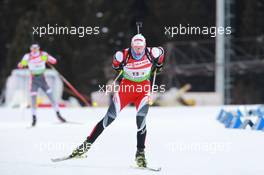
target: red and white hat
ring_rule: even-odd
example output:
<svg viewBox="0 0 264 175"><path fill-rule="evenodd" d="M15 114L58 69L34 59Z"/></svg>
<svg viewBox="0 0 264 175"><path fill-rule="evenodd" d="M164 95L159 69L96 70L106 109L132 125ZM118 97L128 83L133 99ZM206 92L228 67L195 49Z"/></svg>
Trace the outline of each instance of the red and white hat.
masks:
<svg viewBox="0 0 264 175"><path fill-rule="evenodd" d="M142 34L138 34L134 36L133 37L131 41L131 46L145 46L146 44L146 39L145 38Z"/></svg>

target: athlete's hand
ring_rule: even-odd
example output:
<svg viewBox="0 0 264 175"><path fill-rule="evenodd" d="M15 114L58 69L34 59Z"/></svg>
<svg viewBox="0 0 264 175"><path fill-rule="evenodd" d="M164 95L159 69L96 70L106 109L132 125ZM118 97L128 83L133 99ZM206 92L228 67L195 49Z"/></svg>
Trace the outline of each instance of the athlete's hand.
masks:
<svg viewBox="0 0 264 175"><path fill-rule="evenodd" d="M156 67L157 73L159 73L163 70L162 67Z"/></svg>
<svg viewBox="0 0 264 175"><path fill-rule="evenodd" d="M19 62L17 66L19 69L23 69L23 65L20 63Z"/></svg>
<svg viewBox="0 0 264 175"><path fill-rule="evenodd" d="M160 73L162 71L163 65L164 64L159 64L158 62L159 58L155 58L157 59L154 59L154 64L155 68L153 69L156 69L157 73Z"/></svg>
<svg viewBox="0 0 264 175"><path fill-rule="evenodd" d="M112 66L114 70L118 72L122 71L124 66L123 63L121 63L116 67Z"/></svg>

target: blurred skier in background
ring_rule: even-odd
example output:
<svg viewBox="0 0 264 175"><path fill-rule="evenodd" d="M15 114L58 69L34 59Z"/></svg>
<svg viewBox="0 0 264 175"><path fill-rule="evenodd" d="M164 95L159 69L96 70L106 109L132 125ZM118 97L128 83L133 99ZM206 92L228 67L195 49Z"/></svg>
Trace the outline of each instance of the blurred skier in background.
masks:
<svg viewBox="0 0 264 175"><path fill-rule="evenodd" d="M73 151L69 158L79 157L88 151L93 143L106 127L110 125L116 118L119 112L126 106L131 103L135 104L137 111L136 117L137 131L137 149L135 157L136 163L138 167L147 167L147 162L145 156L145 140L147 132L146 125L146 118L149 108L149 103L151 84L149 79L154 71L160 72L163 66L164 58L164 51L162 47L146 47L146 42L145 37L141 34L137 34L132 38L131 43L131 48L128 48L121 51L117 51L113 57L112 66L117 72L122 71L122 75L123 77L120 83L118 92L115 93L113 97L107 112L101 121L97 123L90 135L86 139L83 144ZM132 89L129 90L125 87L129 87Z"/></svg>
<svg viewBox="0 0 264 175"><path fill-rule="evenodd" d="M52 95L52 91L50 87L48 85L45 78L44 73L46 69L46 63L52 64L56 64L57 60L46 52L40 50L40 46L38 44L34 44L30 46L30 53L25 54L21 61L18 64L18 68L22 69L28 67L29 70L31 74L30 77L30 90L31 98L32 120L32 126L33 128L36 124L37 120L36 114L37 102L37 93L39 88L41 88L46 94L51 102L52 105L56 113L57 117L61 122L65 123L66 121L61 115L59 109L59 107Z"/></svg>

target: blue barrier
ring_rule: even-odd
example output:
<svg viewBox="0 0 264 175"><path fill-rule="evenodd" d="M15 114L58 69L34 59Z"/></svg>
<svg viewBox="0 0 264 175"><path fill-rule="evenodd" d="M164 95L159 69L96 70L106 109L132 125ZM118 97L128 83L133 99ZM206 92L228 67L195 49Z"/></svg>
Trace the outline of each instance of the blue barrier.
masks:
<svg viewBox="0 0 264 175"><path fill-rule="evenodd" d="M264 129L264 121L263 117L258 117L258 119L254 125L253 125L252 129L256 130L260 130Z"/></svg>
<svg viewBox="0 0 264 175"><path fill-rule="evenodd" d="M219 114L217 118L217 121L218 119L221 123L223 120L223 118L225 114L225 111L222 109L221 109Z"/></svg>
<svg viewBox="0 0 264 175"><path fill-rule="evenodd" d="M229 128L240 128L240 127L242 124L241 118L242 114L240 110L237 110L237 111L236 115L233 115L233 117L228 127Z"/></svg>
<svg viewBox="0 0 264 175"><path fill-rule="evenodd" d="M234 117L234 116L231 112L227 112L226 115L225 120L223 122L226 128L230 128L228 127L230 126L232 121Z"/></svg>
<svg viewBox="0 0 264 175"><path fill-rule="evenodd" d="M252 129L257 130L263 130L264 128L264 124L263 113L259 107L256 111L256 112L258 115L258 119L254 125L253 125Z"/></svg>
<svg viewBox="0 0 264 175"><path fill-rule="evenodd" d="M264 109L263 107L259 107L258 109L252 110L249 111L250 115L253 115L258 117L258 119L255 123L250 119L246 119L243 121L242 122L241 117L243 117L243 113L238 109L235 113L233 112L228 112L223 109L221 109L219 115L217 116L217 120L222 123L223 123L226 128L232 128L245 129L248 125L254 130L260 130L264 131Z"/></svg>
<svg viewBox="0 0 264 175"><path fill-rule="evenodd" d="M255 130L263 130L264 128L264 117L263 119L264 115L263 110L263 106L259 106L261 107L256 108L258 109L250 110L251 115L254 115L258 117L257 121L256 121L254 125L253 123L252 129Z"/></svg>
<svg viewBox="0 0 264 175"><path fill-rule="evenodd" d="M246 129L246 128L248 125L252 128L254 124L250 119L246 119L242 124L240 127L242 129Z"/></svg>

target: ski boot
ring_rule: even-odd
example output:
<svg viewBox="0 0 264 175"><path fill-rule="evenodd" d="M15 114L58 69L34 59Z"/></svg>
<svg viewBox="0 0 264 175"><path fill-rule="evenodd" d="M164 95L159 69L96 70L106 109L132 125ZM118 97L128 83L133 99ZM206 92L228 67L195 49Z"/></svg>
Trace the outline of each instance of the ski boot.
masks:
<svg viewBox="0 0 264 175"><path fill-rule="evenodd" d="M72 158L77 157L75 158L80 157L89 150L92 144L88 139L88 138L82 143L84 144L82 144L74 150L73 151L71 155L69 156Z"/></svg>
<svg viewBox="0 0 264 175"><path fill-rule="evenodd" d="M137 151L135 157L136 157L135 160L138 167L145 167L143 168L147 167L147 162L145 157L145 153L144 149L137 149Z"/></svg>
<svg viewBox="0 0 264 175"><path fill-rule="evenodd" d="M63 123L64 123L68 122L61 116L60 112L57 111L56 114L57 114L57 118Z"/></svg>
<svg viewBox="0 0 264 175"><path fill-rule="evenodd" d="M31 126L34 127L36 125L37 119L36 120L36 115L33 115L32 118L32 122Z"/></svg>

